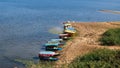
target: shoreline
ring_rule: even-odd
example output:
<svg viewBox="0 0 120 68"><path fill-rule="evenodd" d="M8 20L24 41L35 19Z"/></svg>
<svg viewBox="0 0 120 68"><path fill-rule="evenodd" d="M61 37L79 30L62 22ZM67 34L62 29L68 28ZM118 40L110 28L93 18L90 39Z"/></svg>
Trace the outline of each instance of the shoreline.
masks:
<svg viewBox="0 0 120 68"><path fill-rule="evenodd" d="M65 66L65 67L76 58L78 57L76 56L83 56L83 55L93 51L100 48L106 48L116 50L116 49L120 49L120 47L118 46L101 46L99 41L98 43L98 40L105 31L111 28L119 28L120 26L120 22L73 22L75 23L71 22L70 22L75 29L77 30L78 34L78 35L71 40L67 42L65 47L64 47L62 51L59 52L62 53L59 58L60 60L57 61L56 64L55 68L60 68L61 66Z"/></svg>
<svg viewBox="0 0 120 68"><path fill-rule="evenodd" d="M47 66L46 64L44 65L40 63L36 64L32 63L34 64L29 65L29 62L28 65L31 66L27 68L40 68L44 67L48 66L46 67L50 66L50 68L68 68L68 66L72 61L78 57L80 57L84 56L84 55L89 53L98 49L105 49L116 50L120 50L120 46L102 46L98 40L106 30L113 28L120 28L120 22L73 22L75 23L71 22L70 23L77 31L77 36L73 37L73 39L67 41L65 46L64 46L62 51L59 51L60 55L59 57L58 55L59 60L54 62L52 63L54 64L52 64L48 62Z"/></svg>

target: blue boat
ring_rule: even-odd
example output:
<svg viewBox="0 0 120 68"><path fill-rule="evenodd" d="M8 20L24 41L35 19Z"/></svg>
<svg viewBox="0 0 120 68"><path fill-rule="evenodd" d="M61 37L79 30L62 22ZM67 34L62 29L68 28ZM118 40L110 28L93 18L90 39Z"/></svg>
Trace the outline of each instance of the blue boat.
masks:
<svg viewBox="0 0 120 68"><path fill-rule="evenodd" d="M65 29L71 30L75 30L73 27L69 27Z"/></svg>
<svg viewBox="0 0 120 68"><path fill-rule="evenodd" d="M51 39L53 40L49 41L44 45L47 46L58 46L66 44L64 43L59 41L62 39Z"/></svg>
<svg viewBox="0 0 120 68"><path fill-rule="evenodd" d="M76 31L73 27L69 27L64 30L64 31L70 33L76 33Z"/></svg>
<svg viewBox="0 0 120 68"><path fill-rule="evenodd" d="M64 40L62 39L51 39L51 41L56 41L60 42Z"/></svg>
<svg viewBox="0 0 120 68"><path fill-rule="evenodd" d="M59 43L46 43L45 46L59 46Z"/></svg>

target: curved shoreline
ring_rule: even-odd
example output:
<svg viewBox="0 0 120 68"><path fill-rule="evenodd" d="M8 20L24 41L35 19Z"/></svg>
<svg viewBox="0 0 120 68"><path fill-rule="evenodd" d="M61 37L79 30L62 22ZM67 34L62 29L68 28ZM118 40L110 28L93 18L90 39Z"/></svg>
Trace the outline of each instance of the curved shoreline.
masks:
<svg viewBox="0 0 120 68"><path fill-rule="evenodd" d="M67 42L62 51L58 51L62 54L58 57L60 59L53 64L55 65L48 64L52 67L50 68L68 68L68 66L73 60L79 56L82 56L97 49L107 48L108 49L115 50L120 49L120 46L101 46L99 41L98 40L105 31L112 28L120 28L120 22L73 22L75 23L71 22L70 22L72 25L77 31L77 34L79 35L75 36L72 40L67 41ZM32 64L31 67L28 68L43 68L41 67L42 65L43 64L37 63L39 64ZM46 65L43 65L44 66L46 67L48 65L44 64Z"/></svg>
<svg viewBox="0 0 120 68"><path fill-rule="evenodd" d="M74 27L77 31L78 32L78 36L74 37L74 39L67 42L66 46L64 48L61 52L63 54L59 57L60 59L60 60L56 62L56 67L54 68L61 68L59 67L63 66L67 67L67 63L68 64L74 60L77 56L81 56L85 54L87 54L87 53L99 48L103 48L116 49L120 49L120 47L118 46L100 46L100 42L99 44L98 40L105 31L111 28L119 28L120 26L120 22L93 22L95 23L89 22L84 22L72 23L71 21L72 26L74 26Z"/></svg>

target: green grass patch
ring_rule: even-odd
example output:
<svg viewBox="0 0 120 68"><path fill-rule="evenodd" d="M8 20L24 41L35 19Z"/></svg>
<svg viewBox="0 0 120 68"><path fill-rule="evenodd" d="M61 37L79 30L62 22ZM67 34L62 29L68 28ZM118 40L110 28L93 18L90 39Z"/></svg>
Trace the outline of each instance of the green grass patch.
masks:
<svg viewBox="0 0 120 68"><path fill-rule="evenodd" d="M100 42L104 45L109 45L107 46L114 45L120 45L120 28L115 28L117 29L110 29L103 34L102 37L101 39L100 37Z"/></svg>
<svg viewBox="0 0 120 68"><path fill-rule="evenodd" d="M81 57L76 58L73 62L68 65L68 68L120 68L120 51L116 51L105 49L100 49L98 50L97 50L88 54L85 55Z"/></svg>
<svg viewBox="0 0 120 68"><path fill-rule="evenodd" d="M16 59L13 61L18 62L24 64L26 68L28 68L33 67L31 66L35 63L34 62L30 60L20 59Z"/></svg>
<svg viewBox="0 0 120 68"><path fill-rule="evenodd" d="M21 63L25 65L25 68L53 68L54 62L46 61L39 61L38 63L34 63L34 61L32 60L19 59L16 59L13 61Z"/></svg>

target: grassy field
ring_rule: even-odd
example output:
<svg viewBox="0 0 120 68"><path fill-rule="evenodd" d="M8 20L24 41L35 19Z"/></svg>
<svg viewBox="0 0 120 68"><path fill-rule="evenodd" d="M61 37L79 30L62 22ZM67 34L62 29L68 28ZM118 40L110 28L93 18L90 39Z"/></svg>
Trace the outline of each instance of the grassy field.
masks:
<svg viewBox="0 0 120 68"><path fill-rule="evenodd" d="M112 45L120 45L120 28L116 28L114 29L110 29L108 30L103 34L101 39L100 40L104 46L105 45L109 46Z"/></svg>
<svg viewBox="0 0 120 68"><path fill-rule="evenodd" d="M99 49L95 51L87 54L81 57L77 57L74 61L70 63L68 68L120 68L120 60L119 62L120 58L120 50L115 51L115 50L101 49Z"/></svg>

